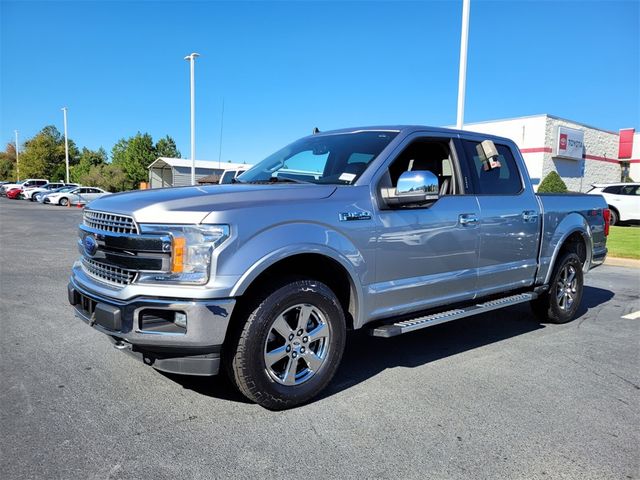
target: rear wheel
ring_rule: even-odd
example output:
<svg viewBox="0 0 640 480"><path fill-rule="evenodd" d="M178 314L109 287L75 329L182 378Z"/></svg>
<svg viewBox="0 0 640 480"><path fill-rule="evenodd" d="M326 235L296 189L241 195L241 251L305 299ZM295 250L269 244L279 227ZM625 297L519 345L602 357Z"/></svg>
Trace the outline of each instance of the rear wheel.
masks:
<svg viewBox="0 0 640 480"><path fill-rule="evenodd" d="M63 206L67 206L69 202L69 199L65 197L62 197L59 201L59 205Z"/></svg>
<svg viewBox="0 0 640 480"><path fill-rule="evenodd" d="M535 300L531 302L532 311L542 320L560 324L568 322L574 318L580 305L583 293L583 275L582 264L579 257L575 253L567 252L557 262L552 274L548 291L542 294Z"/></svg>
<svg viewBox="0 0 640 480"><path fill-rule="evenodd" d="M611 227L619 222L619 216L618 212L614 209L610 207L610 221L609 223Z"/></svg>
<svg viewBox="0 0 640 480"><path fill-rule="evenodd" d="M343 310L335 294L323 283L313 280L290 281L261 295L258 306L253 308L244 322L228 342L225 358L230 376L240 391L251 400L269 409L280 410L293 407L309 400L323 390L335 374L341 359L345 344L346 330Z"/></svg>

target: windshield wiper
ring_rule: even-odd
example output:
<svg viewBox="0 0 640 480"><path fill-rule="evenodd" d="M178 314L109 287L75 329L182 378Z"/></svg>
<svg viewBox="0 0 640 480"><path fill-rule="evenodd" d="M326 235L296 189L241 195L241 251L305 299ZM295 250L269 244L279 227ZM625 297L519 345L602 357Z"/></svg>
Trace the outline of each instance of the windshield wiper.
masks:
<svg viewBox="0 0 640 480"><path fill-rule="evenodd" d="M305 180L296 179L288 177L270 177L269 179L261 180L256 180L244 182L242 183L255 184L265 184L286 183L309 184L313 184L313 182L303 181Z"/></svg>

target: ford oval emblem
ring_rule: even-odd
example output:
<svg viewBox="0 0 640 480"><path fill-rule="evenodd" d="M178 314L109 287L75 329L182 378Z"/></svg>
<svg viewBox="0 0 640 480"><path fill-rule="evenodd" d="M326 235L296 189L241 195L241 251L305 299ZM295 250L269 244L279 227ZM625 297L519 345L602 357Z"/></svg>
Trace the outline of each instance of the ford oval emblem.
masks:
<svg viewBox="0 0 640 480"><path fill-rule="evenodd" d="M96 254L98 247L97 241L96 240L94 236L90 235L89 235L84 238L83 244L84 248L84 249L87 255L92 257Z"/></svg>

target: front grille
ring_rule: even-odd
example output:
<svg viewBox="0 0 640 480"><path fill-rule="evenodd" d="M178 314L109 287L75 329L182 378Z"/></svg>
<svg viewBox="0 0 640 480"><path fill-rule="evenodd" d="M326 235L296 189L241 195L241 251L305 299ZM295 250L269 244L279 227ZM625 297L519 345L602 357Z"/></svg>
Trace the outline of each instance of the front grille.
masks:
<svg viewBox="0 0 640 480"><path fill-rule="evenodd" d="M102 212L87 210L85 210L83 216L83 224L91 228L108 232L128 234L134 234L138 233L137 227L132 217Z"/></svg>
<svg viewBox="0 0 640 480"><path fill-rule="evenodd" d="M133 282L136 276L136 272L135 271L109 265L84 257L82 259L82 266L84 271L89 275L101 281L113 284L120 286L127 285Z"/></svg>

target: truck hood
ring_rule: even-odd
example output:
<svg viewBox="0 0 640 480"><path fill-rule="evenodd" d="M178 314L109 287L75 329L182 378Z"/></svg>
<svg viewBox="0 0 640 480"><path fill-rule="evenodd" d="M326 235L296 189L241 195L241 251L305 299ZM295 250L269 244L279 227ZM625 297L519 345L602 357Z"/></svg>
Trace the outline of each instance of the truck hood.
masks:
<svg viewBox="0 0 640 480"><path fill-rule="evenodd" d="M334 185L290 184L232 184L227 185L193 186L155 189L127 192L110 195L92 201L86 208L93 210L132 216L139 223L158 223L191 224L200 223L212 212L247 207L260 203L286 203L327 198L337 189Z"/></svg>

